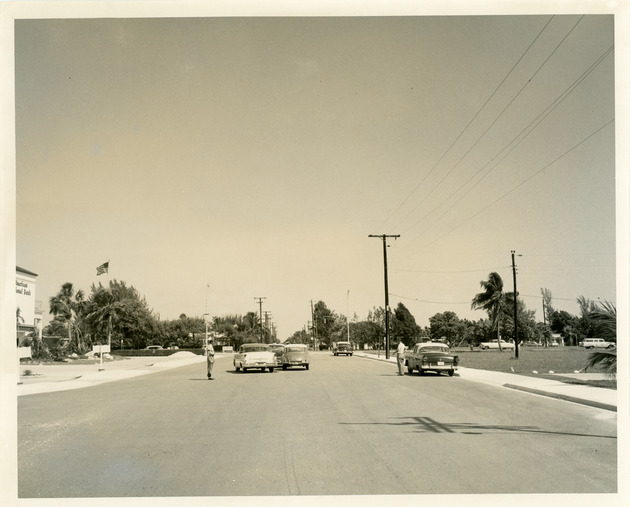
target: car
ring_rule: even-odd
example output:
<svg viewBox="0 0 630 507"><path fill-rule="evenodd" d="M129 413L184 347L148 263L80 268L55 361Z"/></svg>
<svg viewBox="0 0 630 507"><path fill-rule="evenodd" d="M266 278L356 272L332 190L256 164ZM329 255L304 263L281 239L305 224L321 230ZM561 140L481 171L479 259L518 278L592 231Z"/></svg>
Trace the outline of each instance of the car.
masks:
<svg viewBox="0 0 630 507"><path fill-rule="evenodd" d="M275 343L269 345L270 350L275 354L278 366L282 365L282 358L285 347L283 344L279 344Z"/></svg>
<svg viewBox="0 0 630 507"><path fill-rule="evenodd" d="M495 339L488 342L484 342L480 343L480 349L482 350L495 349L499 349L499 340ZM508 342L501 340L500 345L501 343L501 349L514 349L515 347L514 343Z"/></svg>
<svg viewBox="0 0 630 507"><path fill-rule="evenodd" d="M145 347L145 350L163 350L163 347L159 345L152 345Z"/></svg>
<svg viewBox="0 0 630 507"><path fill-rule="evenodd" d="M459 357L451 352L447 344L438 342L424 342L420 343L416 343L413 348L406 357L407 369L410 374L416 369L422 375L429 370L439 374L444 371L448 373L449 376L453 376L459 365Z"/></svg>
<svg viewBox="0 0 630 507"><path fill-rule="evenodd" d="M599 338L585 338L582 345L585 349L600 348L612 349L616 347L615 343L606 341L606 340Z"/></svg>
<svg viewBox="0 0 630 507"><path fill-rule="evenodd" d="M238 351L233 358L233 364L236 370L244 373L250 369L259 369L264 372L267 368L271 374L278 365L275 354L271 351L268 344L260 343L247 343L241 345Z"/></svg>
<svg viewBox="0 0 630 507"><path fill-rule="evenodd" d="M310 362L308 347L303 344L289 344L284 347L284 352L282 358L282 366L283 370L286 370L290 367L301 366L308 370L309 370Z"/></svg>
<svg viewBox="0 0 630 507"><path fill-rule="evenodd" d="M352 356L353 354L353 347L351 343L347 341L340 341L333 345L333 352L334 356L343 355L341 354Z"/></svg>

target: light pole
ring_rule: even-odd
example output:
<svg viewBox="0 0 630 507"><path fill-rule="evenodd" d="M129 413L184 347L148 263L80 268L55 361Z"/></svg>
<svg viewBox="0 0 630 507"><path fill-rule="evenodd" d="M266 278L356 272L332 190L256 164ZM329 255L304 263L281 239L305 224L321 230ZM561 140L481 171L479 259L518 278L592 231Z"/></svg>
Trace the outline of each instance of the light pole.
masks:
<svg viewBox="0 0 630 507"><path fill-rule="evenodd" d="M205 311L204 315L205 327L205 346L207 349L208 341L208 315L209 317L208 308L208 293L209 283L206 284L205 299Z"/></svg>

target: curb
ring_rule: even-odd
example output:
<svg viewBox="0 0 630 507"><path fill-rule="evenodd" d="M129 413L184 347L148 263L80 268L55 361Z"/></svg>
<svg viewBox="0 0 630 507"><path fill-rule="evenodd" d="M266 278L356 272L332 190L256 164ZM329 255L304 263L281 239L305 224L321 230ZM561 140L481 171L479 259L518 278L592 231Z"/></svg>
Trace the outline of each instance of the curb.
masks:
<svg viewBox="0 0 630 507"><path fill-rule="evenodd" d="M617 412L617 408L616 406L591 400L554 393L512 384L503 384L503 387L552 398L589 406L596 408Z"/></svg>

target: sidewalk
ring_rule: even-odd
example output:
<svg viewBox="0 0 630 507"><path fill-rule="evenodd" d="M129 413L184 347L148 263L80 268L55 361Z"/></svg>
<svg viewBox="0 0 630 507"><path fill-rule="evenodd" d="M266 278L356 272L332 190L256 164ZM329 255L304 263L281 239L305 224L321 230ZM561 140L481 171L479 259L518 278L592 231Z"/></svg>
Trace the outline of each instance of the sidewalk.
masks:
<svg viewBox="0 0 630 507"><path fill-rule="evenodd" d="M20 364L20 376L17 391L18 396L76 389L151 373L170 368L178 367L196 363L204 363L206 360L205 356L196 355L190 352L182 351L169 356L149 356L122 358L118 358L114 360L104 360L101 366L99 359L92 362L70 362L59 364ZM30 369L31 375L23 374ZM217 354L218 358L222 354Z"/></svg>
<svg viewBox="0 0 630 507"><path fill-rule="evenodd" d="M545 396L617 412L617 391L613 389L599 388L586 385L571 384L546 378L540 378L510 373L505 373L459 367L455 375L464 379L522 391L537 395ZM378 356L355 351L354 356L393 363L392 368L397 363L394 354L387 360L384 355ZM561 376L588 379L606 378L604 374L588 373L581 373L577 374L565 374Z"/></svg>

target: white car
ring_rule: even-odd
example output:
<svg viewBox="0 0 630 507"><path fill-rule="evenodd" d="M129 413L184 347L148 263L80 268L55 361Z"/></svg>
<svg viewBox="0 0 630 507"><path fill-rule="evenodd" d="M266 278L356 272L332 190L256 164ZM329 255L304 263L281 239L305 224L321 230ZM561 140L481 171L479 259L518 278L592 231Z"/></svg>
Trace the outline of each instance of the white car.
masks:
<svg viewBox="0 0 630 507"><path fill-rule="evenodd" d="M582 344L585 349L598 348L605 348L610 349L615 348L616 345L613 343L600 338L585 338Z"/></svg>
<svg viewBox="0 0 630 507"><path fill-rule="evenodd" d="M271 373L278 364L275 354L270 349L268 344L260 343L245 343L239 348L238 352L234 355L233 362L235 369L244 373L249 369L259 369L263 371L267 368Z"/></svg>
<svg viewBox="0 0 630 507"><path fill-rule="evenodd" d="M488 342L484 342L480 343L480 350L495 349L499 349L499 340L495 339ZM500 345L501 343L501 349L515 349L514 343L508 342L501 340Z"/></svg>

